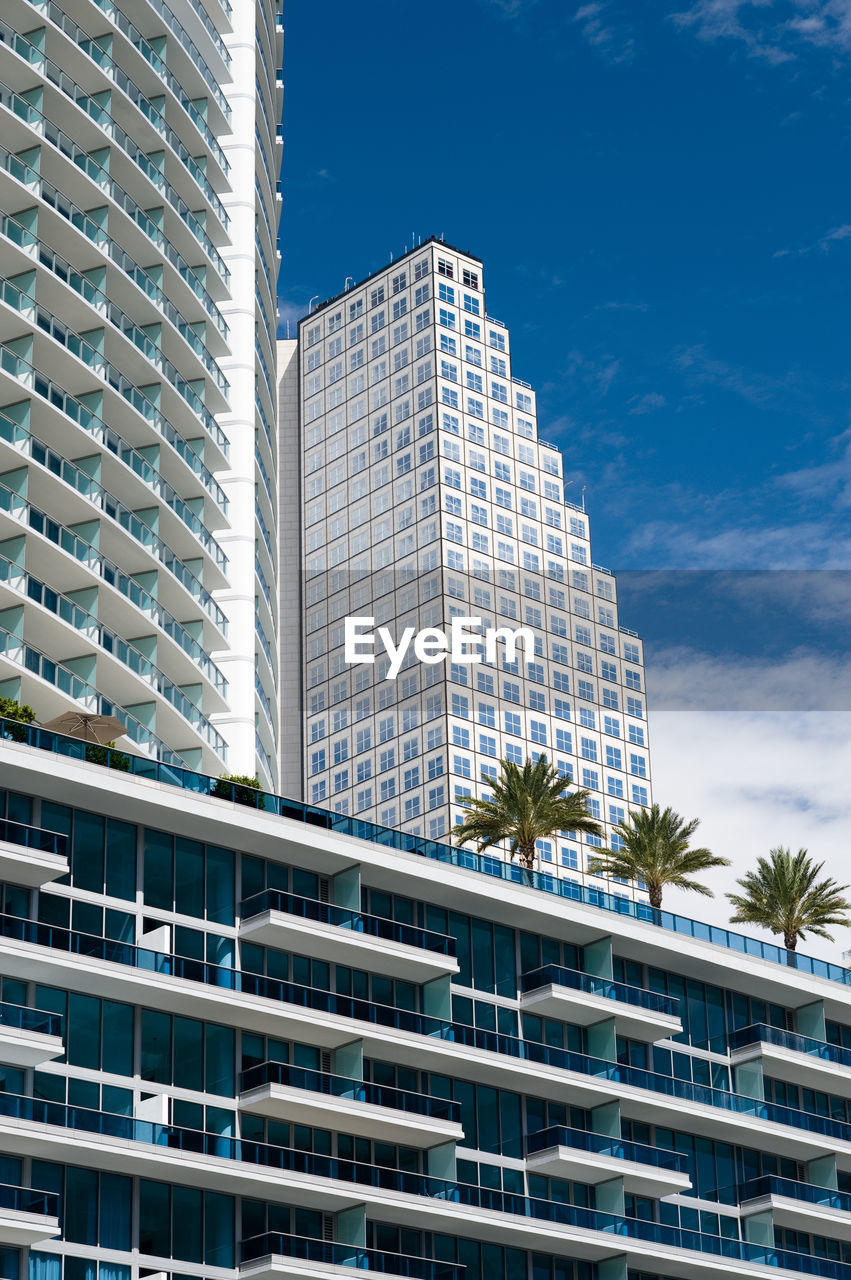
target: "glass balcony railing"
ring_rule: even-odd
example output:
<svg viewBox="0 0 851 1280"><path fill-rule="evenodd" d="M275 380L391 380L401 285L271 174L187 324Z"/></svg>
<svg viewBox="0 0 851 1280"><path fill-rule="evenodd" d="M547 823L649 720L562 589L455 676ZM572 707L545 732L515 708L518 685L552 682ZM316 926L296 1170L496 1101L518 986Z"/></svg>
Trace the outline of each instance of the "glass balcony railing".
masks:
<svg viewBox="0 0 851 1280"><path fill-rule="evenodd" d="M504 881L646 923L657 928L775 964L801 973L851 986L851 969L783 948L721 927L684 917L603 890L561 879L547 872L527 871L494 855L475 853L361 819L336 813L258 789L252 789L185 769L177 769L133 756L130 772L191 793L216 797L253 808L267 815L274 815L469 870L498 881ZM81 743L27 725L29 744L57 754L73 755ZM0 720L0 737L4 736L6 722Z"/></svg>
<svg viewBox="0 0 851 1280"><path fill-rule="evenodd" d="M777 1027L766 1024L753 1024L729 1033L727 1037L727 1046L730 1051L761 1043L769 1044L818 1058L851 1069L851 1051L830 1043L817 1040Z"/></svg>
<svg viewBox="0 0 851 1280"><path fill-rule="evenodd" d="M0 819L0 840L62 857L67 856L67 837L59 833L7 819Z"/></svg>
<svg viewBox="0 0 851 1280"><path fill-rule="evenodd" d="M774 1196L794 1199L807 1204L851 1214L851 1195L829 1188L771 1175L767 1175L740 1185L737 1189L737 1199L739 1203Z"/></svg>
<svg viewBox="0 0 851 1280"><path fill-rule="evenodd" d="M410 1280L462 1280L465 1267L420 1257L388 1253L339 1243L276 1233L269 1233L242 1242L240 1248L240 1261L245 1262L269 1256L279 1256L326 1265L347 1266L406 1278Z"/></svg>
<svg viewBox="0 0 851 1280"><path fill-rule="evenodd" d="M155 972L313 1010L423 1036L443 1039L515 1059L545 1065L607 1082L614 1086L625 1086L672 1097L844 1141L851 1141L851 1125L828 1117L764 1101L532 1041L443 1020L417 1012L197 960L148 950L126 943L4 914L0 916L0 935L65 952Z"/></svg>
<svg viewBox="0 0 851 1280"><path fill-rule="evenodd" d="M25 1096L0 1092L0 1116L134 1142L288 1172L293 1172L417 1196L432 1197L450 1195L455 1184L426 1175L283 1147L206 1131L178 1127L115 1113L106 1112Z"/></svg>
<svg viewBox="0 0 851 1280"><path fill-rule="evenodd" d="M267 911L276 911L335 926L400 944L424 949L448 956L455 956L455 943L452 937L405 923L346 909L336 905L278 890L268 889L242 901L240 911L243 921Z"/></svg>
<svg viewBox="0 0 851 1280"><path fill-rule="evenodd" d="M558 1146L609 1157L679 1173L688 1173L688 1161L686 1157L678 1153L590 1131L555 1126L527 1135L525 1152L530 1155Z"/></svg>
<svg viewBox="0 0 851 1280"><path fill-rule="evenodd" d="M62 1029L62 1019L61 1015L46 1012L32 1007L0 1002L0 1029L7 1027L53 1036L60 1036Z"/></svg>
<svg viewBox="0 0 851 1280"><path fill-rule="evenodd" d="M679 1001L675 998L634 986L554 965L548 965L520 976L521 991L529 993L549 985L560 986L628 1004L671 1017L677 1017L679 1013Z"/></svg>
<svg viewBox="0 0 851 1280"><path fill-rule="evenodd" d="M675 1248L731 1260L776 1267L836 1280L851 1280L851 1266L809 1254L798 1253L639 1219L622 1217L563 1203L536 1199L461 1183L450 1198L472 1206L576 1228L653 1243L664 1249Z"/></svg>
<svg viewBox="0 0 851 1280"><path fill-rule="evenodd" d="M247 1069L240 1076L240 1091L244 1092L267 1085L278 1085L306 1090L345 1100L359 1102L453 1123L460 1123L461 1115L460 1104L445 1099L307 1069L279 1062L269 1061Z"/></svg>
<svg viewBox="0 0 851 1280"><path fill-rule="evenodd" d="M25 1187L4 1184L0 1184L0 1208L17 1212L36 1214L51 1217L58 1217L59 1209L59 1197L55 1194Z"/></svg>

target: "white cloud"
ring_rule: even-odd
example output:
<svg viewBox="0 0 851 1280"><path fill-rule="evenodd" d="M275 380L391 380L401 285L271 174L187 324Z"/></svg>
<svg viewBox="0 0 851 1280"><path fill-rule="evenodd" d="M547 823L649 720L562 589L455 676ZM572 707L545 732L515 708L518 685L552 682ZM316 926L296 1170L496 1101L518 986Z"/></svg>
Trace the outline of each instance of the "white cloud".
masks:
<svg viewBox="0 0 851 1280"><path fill-rule="evenodd" d="M842 224L830 230L812 244L793 249L788 248L779 250L773 254L773 258L781 258L793 256L804 256L817 251L828 253L835 244L845 240L851 238L851 224Z"/></svg>
<svg viewBox="0 0 851 1280"><path fill-rule="evenodd" d="M665 396L659 393L651 392L633 399L632 406L629 410L630 415L644 415L652 412L657 409L664 408L667 402Z"/></svg>
<svg viewBox="0 0 851 1280"><path fill-rule="evenodd" d="M669 15L680 29L691 30L704 42L722 41L735 42L749 56L777 65L792 61L815 48L824 49L835 55L847 54L851 49L851 0L695 0L686 9Z"/></svg>
<svg viewBox="0 0 851 1280"><path fill-rule="evenodd" d="M710 900L670 889L665 895L665 908L722 925L729 921L730 906L723 894L734 889L734 881L773 846L807 847L812 857L825 863L825 872L844 884L851 881L849 838L851 830L851 791L846 783L851 769L851 714L815 713L656 712L651 709L650 731L654 798L689 818L701 817L697 840L732 861L733 866L707 874L706 882L717 896ZM842 951L851 946L851 930L838 929L834 944L807 938L798 949L841 963ZM776 942L777 938L755 927L731 926L735 930Z"/></svg>
<svg viewBox="0 0 851 1280"><path fill-rule="evenodd" d="M609 0L594 0L579 7L574 14L574 22L580 24L581 32L588 44L609 61L617 63L628 61L634 56L634 40L627 25L616 18L612 20L611 10Z"/></svg>

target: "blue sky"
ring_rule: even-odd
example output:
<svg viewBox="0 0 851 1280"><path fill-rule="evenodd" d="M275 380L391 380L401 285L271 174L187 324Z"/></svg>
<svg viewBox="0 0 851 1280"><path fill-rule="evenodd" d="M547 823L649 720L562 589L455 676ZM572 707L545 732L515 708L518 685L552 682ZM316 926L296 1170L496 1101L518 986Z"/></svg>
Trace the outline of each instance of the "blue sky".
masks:
<svg viewBox="0 0 851 1280"><path fill-rule="evenodd" d="M843 882L849 878L851 691L851 435L848 418L851 251L850 0L604 0L582 4L553 0L289 0L286 11L285 188L281 316L301 316L312 295L330 296L409 246L413 235L439 234L484 258L489 311L511 327L515 374L537 387L541 432L563 448L573 498L585 484L595 560L618 571L622 621L646 636L654 797L688 815L702 815L701 842L732 858L735 874L774 844L806 845ZM726 921L726 903L674 894L673 909ZM658 570L755 570L751 573L654 573ZM840 944L809 947L838 959ZM730 871L716 875L718 894L730 884Z"/></svg>
<svg viewBox="0 0 851 1280"><path fill-rule="evenodd" d="M851 229L847 55L851 50L850 0L684 0L567 4L560 0L361 0L291 0L287 8L282 316L298 316L314 293L327 296L379 266L418 235L439 234L485 259L489 310L511 327L515 373L538 388L542 432L563 448L575 491L586 484L596 558L613 567L844 567L848 560L851 487L848 354Z"/></svg>

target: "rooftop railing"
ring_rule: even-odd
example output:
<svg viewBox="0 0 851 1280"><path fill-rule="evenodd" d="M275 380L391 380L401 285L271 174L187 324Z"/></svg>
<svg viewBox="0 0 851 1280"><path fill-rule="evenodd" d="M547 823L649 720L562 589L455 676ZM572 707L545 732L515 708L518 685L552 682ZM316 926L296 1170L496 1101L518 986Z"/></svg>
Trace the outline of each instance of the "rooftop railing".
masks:
<svg viewBox="0 0 851 1280"><path fill-rule="evenodd" d="M851 969L813 957L718 926L651 907L649 903L556 877L551 873L525 870L492 854L482 854L430 840L355 817L334 813L311 805L139 756L131 756L129 774L203 796L212 796L298 822L465 869L490 878L534 889L554 896L654 926L683 938L689 938L845 985L851 985ZM11 738L14 726L15 740L70 759L85 759L85 743L30 725L0 719L0 738ZM17 736L22 727L26 731L23 739ZM109 767L109 750L104 761Z"/></svg>

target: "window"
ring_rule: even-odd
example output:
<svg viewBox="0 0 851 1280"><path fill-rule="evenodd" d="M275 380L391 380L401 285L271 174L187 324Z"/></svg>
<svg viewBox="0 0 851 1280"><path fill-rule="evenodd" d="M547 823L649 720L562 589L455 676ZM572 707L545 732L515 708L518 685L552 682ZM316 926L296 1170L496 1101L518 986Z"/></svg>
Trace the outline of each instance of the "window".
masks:
<svg viewBox="0 0 851 1280"><path fill-rule="evenodd" d="M622 779L610 776L607 779L607 789L609 795L619 798L624 798L624 783Z"/></svg>
<svg viewBox="0 0 851 1280"><path fill-rule="evenodd" d="M622 756L620 748L615 747L611 745L606 745L605 750L606 764L609 768L622 769Z"/></svg>
<svg viewBox="0 0 851 1280"><path fill-rule="evenodd" d="M451 312L442 308L439 311L439 324L444 327L451 330L456 329L457 323L455 315Z"/></svg>
<svg viewBox="0 0 851 1280"><path fill-rule="evenodd" d="M582 758L592 761L597 761L597 745L595 741L587 737L581 737L580 742Z"/></svg>
<svg viewBox="0 0 851 1280"><path fill-rule="evenodd" d="M645 737L643 727L630 724L628 728L628 735L630 743L643 746L645 745Z"/></svg>
<svg viewBox="0 0 851 1280"><path fill-rule="evenodd" d="M480 315L480 301L477 297L465 293L463 297L463 303L465 311L475 315Z"/></svg>
<svg viewBox="0 0 851 1280"><path fill-rule="evenodd" d="M634 784L632 785L632 795L633 803L644 806L648 805L648 792L646 787Z"/></svg>
<svg viewBox="0 0 851 1280"><path fill-rule="evenodd" d="M547 734L546 723L530 719L529 725L531 740L536 743L546 745L547 739Z"/></svg>
<svg viewBox="0 0 851 1280"><path fill-rule="evenodd" d="M494 330L490 329L488 335L489 345L494 349L505 352L506 348L506 342L505 335Z"/></svg>

